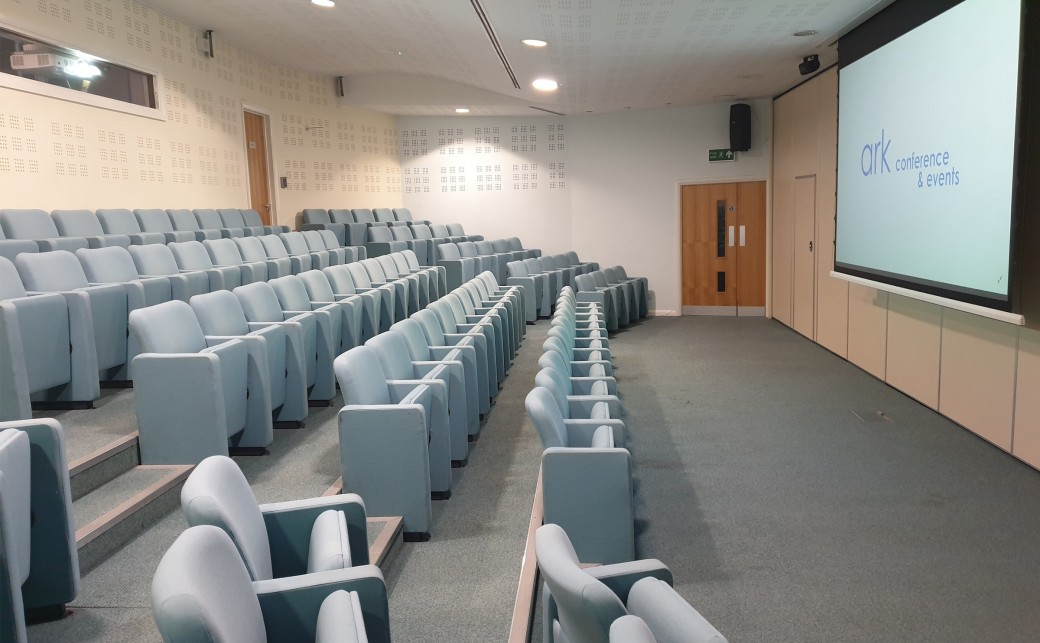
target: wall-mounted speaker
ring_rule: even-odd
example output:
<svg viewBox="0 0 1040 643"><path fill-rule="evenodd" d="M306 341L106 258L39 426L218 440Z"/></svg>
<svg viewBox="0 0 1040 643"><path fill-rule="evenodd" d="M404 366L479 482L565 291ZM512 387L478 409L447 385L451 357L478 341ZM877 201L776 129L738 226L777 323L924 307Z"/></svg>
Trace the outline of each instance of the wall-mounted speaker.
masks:
<svg viewBox="0 0 1040 643"><path fill-rule="evenodd" d="M751 107L749 104L739 103L731 105L730 110L730 149L734 151L746 151L750 149L751 145Z"/></svg>

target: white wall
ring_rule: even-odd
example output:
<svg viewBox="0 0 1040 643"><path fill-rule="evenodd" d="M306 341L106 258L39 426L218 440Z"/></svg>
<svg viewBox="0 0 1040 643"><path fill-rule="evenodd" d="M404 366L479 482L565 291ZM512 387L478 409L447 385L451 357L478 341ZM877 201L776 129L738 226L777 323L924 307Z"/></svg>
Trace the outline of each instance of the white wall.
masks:
<svg viewBox="0 0 1040 643"><path fill-rule="evenodd" d="M549 254L574 249L580 256L606 265L623 264L630 275L648 276L656 301L652 307L660 314L675 314L680 305L679 184L686 183L767 179L770 173L772 101L764 99L752 101L752 150L738 154L737 162L707 163L707 149L728 147L729 104L570 117L498 118L401 118L403 201L418 216L440 222L461 221L467 230L490 237L519 236L527 246L540 247ZM477 167L490 165L502 167L501 190L476 190ZM466 178L466 192L451 191L451 182L441 184L442 170L453 167ZM515 167L538 173L537 187L512 180ZM513 150L513 136L530 136L533 126L537 149ZM487 152L483 130L499 129L500 150ZM428 192L425 184L409 184L416 171L430 177ZM427 149L411 144L424 129L427 135Z"/></svg>
<svg viewBox="0 0 1040 643"><path fill-rule="evenodd" d="M4 208L38 208L249 207L242 108L247 105L269 114L275 176L289 176L289 189L274 188L278 222L289 224L303 207L369 207L401 205L396 123L392 116L337 105L333 79L271 64L216 41L216 58L206 58L195 47L198 30L135 1L89 0L61 3L3 0L0 25L159 75L160 118L149 118L0 87L0 178Z"/></svg>

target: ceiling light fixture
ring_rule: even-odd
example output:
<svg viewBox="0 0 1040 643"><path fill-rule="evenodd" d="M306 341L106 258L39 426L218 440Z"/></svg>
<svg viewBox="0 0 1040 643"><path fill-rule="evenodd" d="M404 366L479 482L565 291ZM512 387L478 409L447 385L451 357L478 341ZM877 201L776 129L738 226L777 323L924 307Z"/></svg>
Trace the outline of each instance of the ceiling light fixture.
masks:
<svg viewBox="0 0 1040 643"><path fill-rule="evenodd" d="M311 3L317 6L326 8L330 8L335 6L335 2L332 0L311 0Z"/></svg>
<svg viewBox="0 0 1040 643"><path fill-rule="evenodd" d="M793 33L792 35L796 37L809 37L817 35L819 30L809 29L807 30L801 30Z"/></svg>
<svg viewBox="0 0 1040 643"><path fill-rule="evenodd" d="M470 112L469 108L462 107L454 109L456 110L454 111L459 114L465 114Z"/></svg>
<svg viewBox="0 0 1040 643"><path fill-rule="evenodd" d="M548 42L543 40L537 39L524 39L520 41L525 45L529 47L536 48L541 48L547 46Z"/></svg>
<svg viewBox="0 0 1040 643"><path fill-rule="evenodd" d="M558 82L552 79L546 78L538 78L532 82L533 88L540 91L555 91L559 86Z"/></svg>

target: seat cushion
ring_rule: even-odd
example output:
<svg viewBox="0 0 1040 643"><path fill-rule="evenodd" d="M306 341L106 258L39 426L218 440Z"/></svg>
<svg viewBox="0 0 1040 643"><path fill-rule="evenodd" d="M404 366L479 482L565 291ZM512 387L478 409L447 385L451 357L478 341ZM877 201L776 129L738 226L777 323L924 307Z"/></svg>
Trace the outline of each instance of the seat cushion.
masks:
<svg viewBox="0 0 1040 643"><path fill-rule="evenodd" d="M590 390L591 394L597 396L608 395L609 391L607 383L605 380L600 380L593 383ZM602 365L594 365L593 368L598 368L602 370Z"/></svg>
<svg viewBox="0 0 1040 643"><path fill-rule="evenodd" d="M316 628L315 643L367 643L367 639L360 602L357 592L348 592L344 590L337 590L324 599L320 608Z"/></svg>
<svg viewBox="0 0 1040 643"><path fill-rule="evenodd" d="M610 427L604 425L599 427L595 430L590 444L591 448L614 448L615 446L613 438L613 433Z"/></svg>
<svg viewBox="0 0 1040 643"><path fill-rule="evenodd" d="M307 569L308 573L347 568L351 567L350 552L345 513L339 510L330 509L320 514L312 526Z"/></svg>
<svg viewBox="0 0 1040 643"><path fill-rule="evenodd" d="M590 414L590 419L596 419L601 420L610 418L609 405L605 402L598 402L593 405Z"/></svg>

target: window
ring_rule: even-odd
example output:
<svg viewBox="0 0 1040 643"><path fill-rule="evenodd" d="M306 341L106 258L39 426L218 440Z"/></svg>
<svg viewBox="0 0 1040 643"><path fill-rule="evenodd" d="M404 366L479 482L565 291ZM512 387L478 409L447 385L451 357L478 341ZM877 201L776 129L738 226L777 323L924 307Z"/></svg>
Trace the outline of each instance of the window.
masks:
<svg viewBox="0 0 1040 643"><path fill-rule="evenodd" d="M152 109L156 109L155 76L97 58L78 51L62 47L0 28L0 74L5 74L54 86ZM41 90L37 93L55 94ZM21 85L29 91L35 90Z"/></svg>

